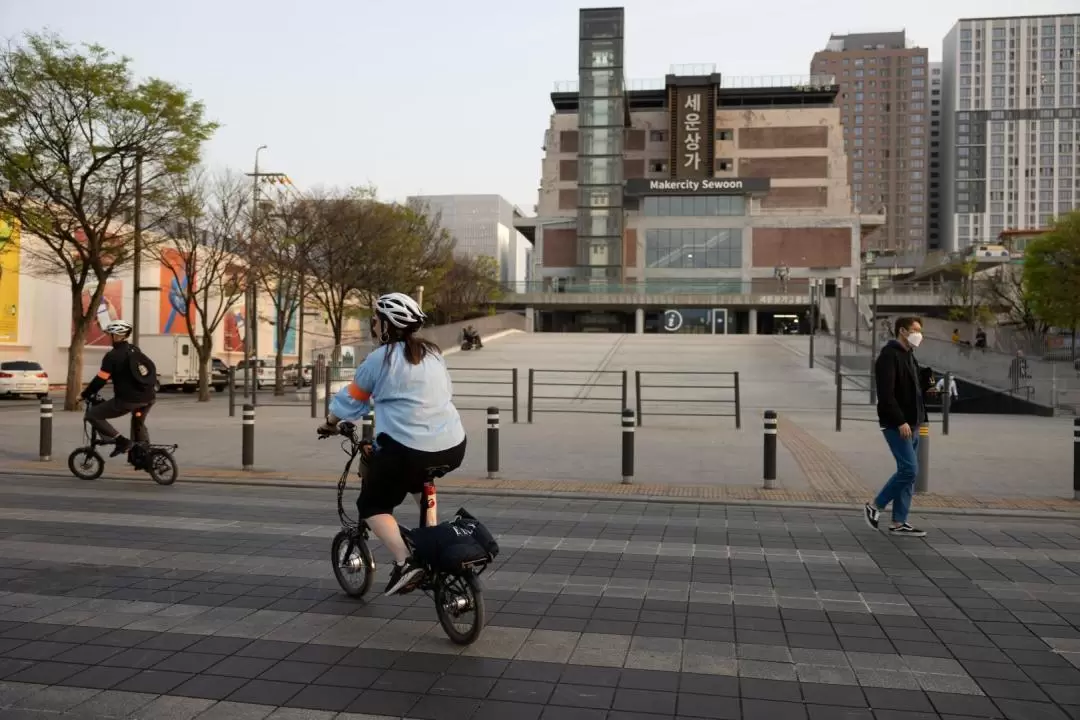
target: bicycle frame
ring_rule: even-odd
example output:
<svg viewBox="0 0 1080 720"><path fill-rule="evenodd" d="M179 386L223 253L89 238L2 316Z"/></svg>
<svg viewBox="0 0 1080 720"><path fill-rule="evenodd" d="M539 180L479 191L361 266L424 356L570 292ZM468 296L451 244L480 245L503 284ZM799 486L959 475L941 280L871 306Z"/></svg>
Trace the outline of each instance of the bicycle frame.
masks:
<svg viewBox="0 0 1080 720"><path fill-rule="evenodd" d="M343 421L339 426L339 431L344 437L341 445L348 458L338 484L337 493L337 506L339 519L344 529L351 531L365 540L369 539L370 529L364 519L353 520L345 510L343 503L344 494L353 464L371 442L358 437L355 424ZM428 527L429 511L437 510L437 495L434 482L428 481L425 485L423 493L411 493L420 506L420 519L419 528ZM424 571L416 582L401 592L406 593L418 588L428 594L435 589L435 585L441 575L425 565ZM465 568L479 576L486 568L491 560L483 560L467 564ZM410 552L412 552L411 530L398 523L398 528ZM428 497L430 502L423 502Z"/></svg>
<svg viewBox="0 0 1080 720"><path fill-rule="evenodd" d="M83 432L87 446L92 450L104 445L112 445L113 441L103 440L95 427L89 421L88 416L91 408L105 401L100 396L90 399L84 400ZM178 444L164 444L146 443L144 448L148 451L156 449L172 452L178 449ZM140 444L134 440L136 418L133 412L132 423L132 438L133 446ZM131 451L129 450L127 458L131 463Z"/></svg>

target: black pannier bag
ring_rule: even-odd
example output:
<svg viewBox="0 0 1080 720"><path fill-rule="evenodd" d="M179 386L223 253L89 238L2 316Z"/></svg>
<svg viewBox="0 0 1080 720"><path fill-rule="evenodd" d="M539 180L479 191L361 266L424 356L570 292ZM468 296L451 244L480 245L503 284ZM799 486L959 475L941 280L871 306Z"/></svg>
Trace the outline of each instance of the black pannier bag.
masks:
<svg viewBox="0 0 1080 720"><path fill-rule="evenodd" d="M462 508L457 511L453 520L441 523L433 527L417 529L409 532L418 561L427 562L438 571L454 574L462 573L468 564L493 560L499 554L499 546L490 531L479 521Z"/></svg>

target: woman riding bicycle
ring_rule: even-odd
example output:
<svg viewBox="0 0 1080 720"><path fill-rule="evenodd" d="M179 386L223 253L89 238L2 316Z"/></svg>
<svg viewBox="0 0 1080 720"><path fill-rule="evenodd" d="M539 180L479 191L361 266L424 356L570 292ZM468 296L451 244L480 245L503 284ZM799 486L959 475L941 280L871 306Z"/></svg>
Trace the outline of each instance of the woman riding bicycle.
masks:
<svg viewBox="0 0 1080 720"><path fill-rule="evenodd" d="M404 293L391 293L377 298L371 325L372 337L381 344L357 368L353 380L334 397L326 421L317 431L323 435L335 433L341 421L355 421L370 411L372 401L377 402L378 418L374 452L369 458L357 504L359 515L393 555L395 563L385 594L399 593L421 571L412 562L392 511L411 493L422 493L430 468L441 467L449 471L460 466L465 456L466 436L459 414L453 403L450 377L438 345L416 336L426 317L417 303Z"/></svg>

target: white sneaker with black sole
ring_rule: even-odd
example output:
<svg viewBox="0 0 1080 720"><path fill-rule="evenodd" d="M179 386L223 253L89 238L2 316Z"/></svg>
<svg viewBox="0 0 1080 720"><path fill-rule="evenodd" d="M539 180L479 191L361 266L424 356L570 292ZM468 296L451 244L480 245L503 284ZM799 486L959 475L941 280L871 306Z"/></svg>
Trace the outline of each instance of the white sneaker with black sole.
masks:
<svg viewBox="0 0 1080 720"><path fill-rule="evenodd" d="M384 594L391 595L398 593L412 581L422 572L421 568L416 567L407 561L401 564L395 563L393 564L390 578Z"/></svg>
<svg viewBox="0 0 1080 720"><path fill-rule="evenodd" d="M927 533L914 527L907 523L903 523L903 524L889 528L889 533L893 535L900 536L916 537L918 538L925 537Z"/></svg>
<svg viewBox="0 0 1080 720"><path fill-rule="evenodd" d="M871 529L878 530L879 528L879 524L880 510L868 502L864 508L864 518L867 524Z"/></svg>

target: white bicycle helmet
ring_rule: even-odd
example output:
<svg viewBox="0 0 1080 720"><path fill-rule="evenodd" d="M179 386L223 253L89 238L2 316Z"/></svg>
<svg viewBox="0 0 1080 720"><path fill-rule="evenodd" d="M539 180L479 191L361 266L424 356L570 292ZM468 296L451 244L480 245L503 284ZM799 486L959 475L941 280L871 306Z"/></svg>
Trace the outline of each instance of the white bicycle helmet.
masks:
<svg viewBox="0 0 1080 720"><path fill-rule="evenodd" d="M104 329L105 334L127 337L132 333L133 327L130 323L124 320L113 320Z"/></svg>
<svg viewBox="0 0 1080 720"><path fill-rule="evenodd" d="M403 293L395 292L380 296L375 303L375 309L378 314L399 329L418 328L427 317L414 299Z"/></svg>

